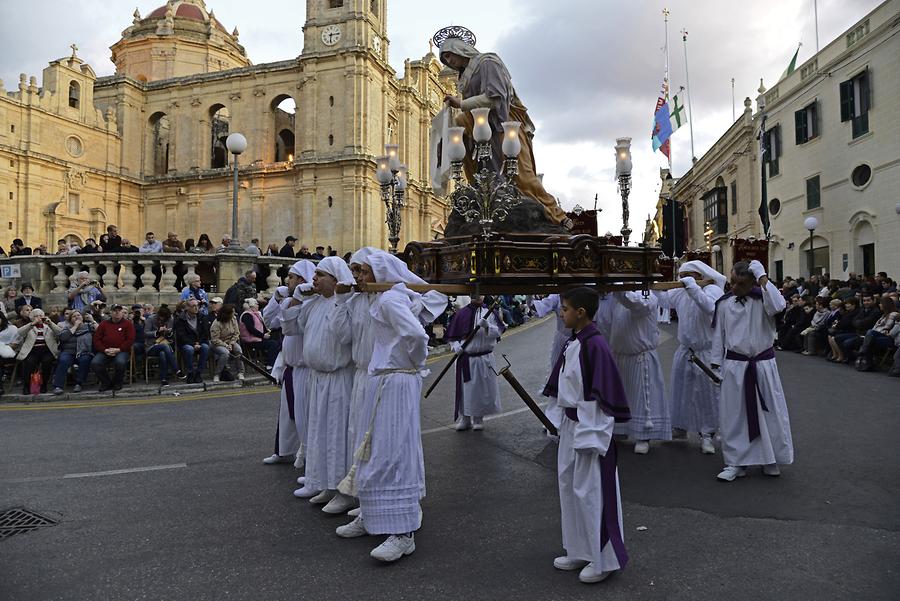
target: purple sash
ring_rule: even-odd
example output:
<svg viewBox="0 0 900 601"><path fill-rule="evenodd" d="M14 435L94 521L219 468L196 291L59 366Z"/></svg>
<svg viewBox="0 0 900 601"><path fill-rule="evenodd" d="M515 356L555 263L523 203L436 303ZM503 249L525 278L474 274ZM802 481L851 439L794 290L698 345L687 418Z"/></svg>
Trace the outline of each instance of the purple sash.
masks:
<svg viewBox="0 0 900 601"><path fill-rule="evenodd" d="M493 349L480 352L471 353L463 352L458 356L456 363L456 388L454 414L454 421L458 419L462 408L463 401L462 384L471 381L470 357L477 357L487 355L492 353Z"/></svg>
<svg viewBox="0 0 900 601"><path fill-rule="evenodd" d="M285 388L286 398L290 420L295 422L294 395L293 370L293 366L286 366L283 373L282 380Z"/></svg>
<svg viewBox="0 0 900 601"><path fill-rule="evenodd" d="M726 359L748 362L743 381L745 407L747 416L749 440L751 442L760 436L759 417L757 406L757 397L762 410L768 412L762 393L759 387L756 365L759 361L775 359L774 347L771 347L752 358L730 350L726 352Z"/></svg>

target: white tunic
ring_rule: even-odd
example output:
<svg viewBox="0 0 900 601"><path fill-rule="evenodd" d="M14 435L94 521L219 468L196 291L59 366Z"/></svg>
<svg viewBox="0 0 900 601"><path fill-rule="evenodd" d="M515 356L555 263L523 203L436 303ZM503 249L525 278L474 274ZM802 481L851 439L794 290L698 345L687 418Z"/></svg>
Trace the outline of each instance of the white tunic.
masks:
<svg viewBox="0 0 900 601"><path fill-rule="evenodd" d="M691 351L708 366L711 362L711 352L713 331L711 322L716 300L724 294L724 290L713 284L701 288L695 283L685 287L658 293L660 307L666 311L675 308L678 318L677 336L679 345L674 357L672 369L672 426L689 431L711 434L718 430L719 387L690 360Z"/></svg>
<svg viewBox="0 0 900 601"><path fill-rule="evenodd" d="M562 541L568 557L591 562L602 571L618 570L620 566L612 544L601 545L603 501L600 456L605 456L610 444L614 428L614 418L603 412L596 401L585 401L580 362L580 342L576 338L565 349L566 361L560 374L557 403L561 408L577 408L578 422L564 416L559 431L558 464L558 480L561 513ZM619 531L623 533L621 502L618 487L618 474L616 469L616 491Z"/></svg>
<svg viewBox="0 0 900 601"><path fill-rule="evenodd" d="M338 303L348 301L347 295L334 295L328 298L316 295L302 303L296 322L298 329L303 335L302 359L309 371L309 380L306 388L309 407L306 461L306 486L317 490L335 489L347 473L349 464L347 433L350 397L352 390L353 369L351 354L351 333L347 327L341 327Z"/></svg>
<svg viewBox="0 0 900 601"><path fill-rule="evenodd" d="M479 356L469 356L469 360L471 379L467 382L461 381L462 401L460 415L472 417L480 417L497 413L501 410L498 378L494 370L493 350L500 335L500 327L494 314L484 307L477 307L475 311L475 327L484 317L488 322L488 329L480 328L464 352L470 354L486 353ZM461 347L462 341L453 341L450 348L455 352Z"/></svg>
<svg viewBox="0 0 900 601"><path fill-rule="evenodd" d="M348 322L347 326L352 330L352 346L351 353L355 369L349 409L348 424L348 457L351 457L360 443L364 433L357 430L357 417L361 406L365 398L367 383L369 379L368 368L371 361L374 345L374 331L373 322L370 312L373 302L377 299L375 294L356 293L344 305Z"/></svg>
<svg viewBox="0 0 900 601"><path fill-rule="evenodd" d="M276 430L275 453L281 456L295 456L302 445L302 427L305 422L305 417L297 418L298 407L303 406L297 403L305 398L304 386L299 389L301 399L297 395L298 389L295 384L293 389L294 395L293 407L289 407L288 391L283 377L286 365L283 351L278 354L271 373L281 384L278 420ZM263 314L263 321L269 329L281 328L281 305L273 300L264 307ZM293 409L294 419L290 418Z"/></svg>
<svg viewBox="0 0 900 601"><path fill-rule="evenodd" d="M284 436L282 422L289 427L292 423L296 432L299 452L298 461L302 461L305 456L308 442L308 417L309 407L307 390L309 375L308 370L303 360L303 335L297 326L297 319L302 305L290 306L291 298L282 301L279 317L283 335L282 348L279 358L284 364L281 375L282 383L282 407L279 414L279 436ZM293 393L294 418L292 422L287 408L288 396ZM290 384L287 380L290 373Z"/></svg>
<svg viewBox="0 0 900 601"><path fill-rule="evenodd" d="M786 301L772 282L767 282L762 299L746 298L743 304L731 296L719 302L713 339L711 362L722 367L722 380L719 419L723 456L726 465L739 466L793 463L794 454L788 412L775 359L761 360L756 363L758 388L768 411L763 411L758 396L756 402L759 419L760 435L750 443L744 393L744 373L750 367L750 362L724 358L728 350L752 358L772 347L776 336L775 316L786 307Z"/></svg>
<svg viewBox="0 0 900 601"><path fill-rule="evenodd" d="M572 332L570 328L566 328L561 315L561 302L558 294L552 294L542 299L532 299L532 305L539 319L553 312L556 316L556 331L550 351L549 369L552 371L561 352Z"/></svg>
<svg viewBox="0 0 900 601"><path fill-rule="evenodd" d="M421 524L420 499L425 496L425 475L420 426L420 403L428 337L417 316L412 313L410 300L398 284L391 290L382 294L372 310L374 342L365 399L357 418L357 432L371 432L370 456L359 460L356 477L362 517L368 534L401 534L417 530Z"/></svg>
<svg viewBox="0 0 900 601"><path fill-rule="evenodd" d="M598 329L609 332L608 340L622 378L631 413L631 421L616 426L616 433L627 433L637 440L671 440L671 422L669 402L666 395L660 360L656 351L659 341L659 332L657 320L658 302L654 294L646 298L638 291L612 293L613 300L607 299L602 303L597 315Z"/></svg>

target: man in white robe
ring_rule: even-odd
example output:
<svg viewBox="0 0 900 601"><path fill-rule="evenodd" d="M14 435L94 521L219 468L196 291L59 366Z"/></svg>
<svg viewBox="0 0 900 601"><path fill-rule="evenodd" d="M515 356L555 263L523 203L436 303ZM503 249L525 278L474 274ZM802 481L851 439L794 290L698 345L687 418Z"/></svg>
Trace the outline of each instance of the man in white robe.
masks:
<svg viewBox="0 0 900 601"><path fill-rule="evenodd" d="M755 260L750 263L742 262L735 264L731 276L732 290L717 301L714 316L714 329L711 362L714 367L721 366L722 382L720 395L719 418L722 451L725 467L717 476L719 480L729 482L746 475L746 466L762 465L764 475L780 476L779 464L792 464L794 454L788 412L776 363L773 344L776 336L776 315L785 309L786 301L777 288L770 282L762 265Z"/></svg>
<svg viewBox="0 0 900 601"><path fill-rule="evenodd" d="M671 441L671 415L660 362L657 351L659 342L658 313L658 301L656 295L645 296L641 291L615 292L601 302L596 317L598 330L602 333L608 332L608 340L624 384L632 419L626 424L617 424L615 434L630 434L635 440L634 453L645 454L649 452L651 440Z"/></svg>
<svg viewBox="0 0 900 601"><path fill-rule="evenodd" d="M428 337L422 325L422 315L431 313L424 309L422 298L399 283L390 290L377 295L370 312L374 331L374 344L364 402L358 415L357 432L365 433L354 457L354 464L341 486L342 493L358 495L361 513L352 522L335 530L339 537L346 538L370 535L388 535L387 539L370 553L373 558L386 562L392 562L415 551L414 531L421 527L422 515L419 502L425 495L424 462L422 449L419 411ZM421 281L396 258L384 252L367 257L376 281L417 283Z"/></svg>
<svg viewBox="0 0 900 601"><path fill-rule="evenodd" d="M304 298L295 291L294 297L285 302L290 306L283 310L282 322L285 329L290 321L303 337L303 360L309 371L308 382L306 389L308 397L308 422L305 481L304 486L293 494L299 498L309 498L312 504L325 504L323 511L330 514L341 514L353 507L355 501L351 497L338 492L336 488L349 469L347 433L350 401L353 383L351 333L339 316L345 312L339 305L349 300L349 294L336 294L338 284L352 285L354 281L346 263L338 257L325 257L316 266L312 290L317 294Z"/></svg>
<svg viewBox="0 0 900 601"><path fill-rule="evenodd" d="M712 332L710 325L716 302L724 293L726 277L701 261L689 261L679 267L679 278L685 287L656 293L661 307L666 313L671 309L676 310L678 318L677 338L680 344L674 355L672 370L672 422L676 437L684 438L687 431L698 432L701 437L701 452L708 454L716 453L712 438L718 428L719 387L691 360L692 354L708 366L711 362ZM701 279L710 279L714 282L701 288L696 282Z"/></svg>

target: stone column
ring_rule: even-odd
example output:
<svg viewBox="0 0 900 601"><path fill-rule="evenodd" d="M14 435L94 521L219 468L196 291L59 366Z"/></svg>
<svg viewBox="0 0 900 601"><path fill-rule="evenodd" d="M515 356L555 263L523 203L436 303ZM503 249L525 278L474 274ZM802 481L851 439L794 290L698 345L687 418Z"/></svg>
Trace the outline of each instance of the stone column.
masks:
<svg viewBox="0 0 900 601"><path fill-rule="evenodd" d="M175 261L173 260L166 260L160 259L159 263L161 271L161 276L159 284L159 293L170 293L178 289L174 287L178 276L174 273Z"/></svg>
<svg viewBox="0 0 900 601"><path fill-rule="evenodd" d="M54 286L50 293L64 293L68 291L69 279L66 273L67 262L60 260L54 260L50 264L56 268L56 272L53 276L52 279Z"/></svg>
<svg viewBox="0 0 900 601"><path fill-rule="evenodd" d="M121 268L119 276L120 275L122 282L122 287L119 289L124 292L136 292L137 290L136 286L137 276L135 273L134 262L130 257L130 255L126 255L127 258L120 259L118 262Z"/></svg>

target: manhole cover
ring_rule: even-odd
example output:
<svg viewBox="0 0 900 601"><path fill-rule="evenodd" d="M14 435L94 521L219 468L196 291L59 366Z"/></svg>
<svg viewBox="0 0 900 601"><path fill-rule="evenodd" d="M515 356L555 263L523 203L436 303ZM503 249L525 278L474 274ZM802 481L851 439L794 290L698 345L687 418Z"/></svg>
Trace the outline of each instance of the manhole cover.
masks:
<svg viewBox="0 0 900 601"><path fill-rule="evenodd" d="M45 516L23 508L13 508L0 513L0 540L8 538L17 534L26 533L40 528L53 526L58 524L58 520Z"/></svg>

